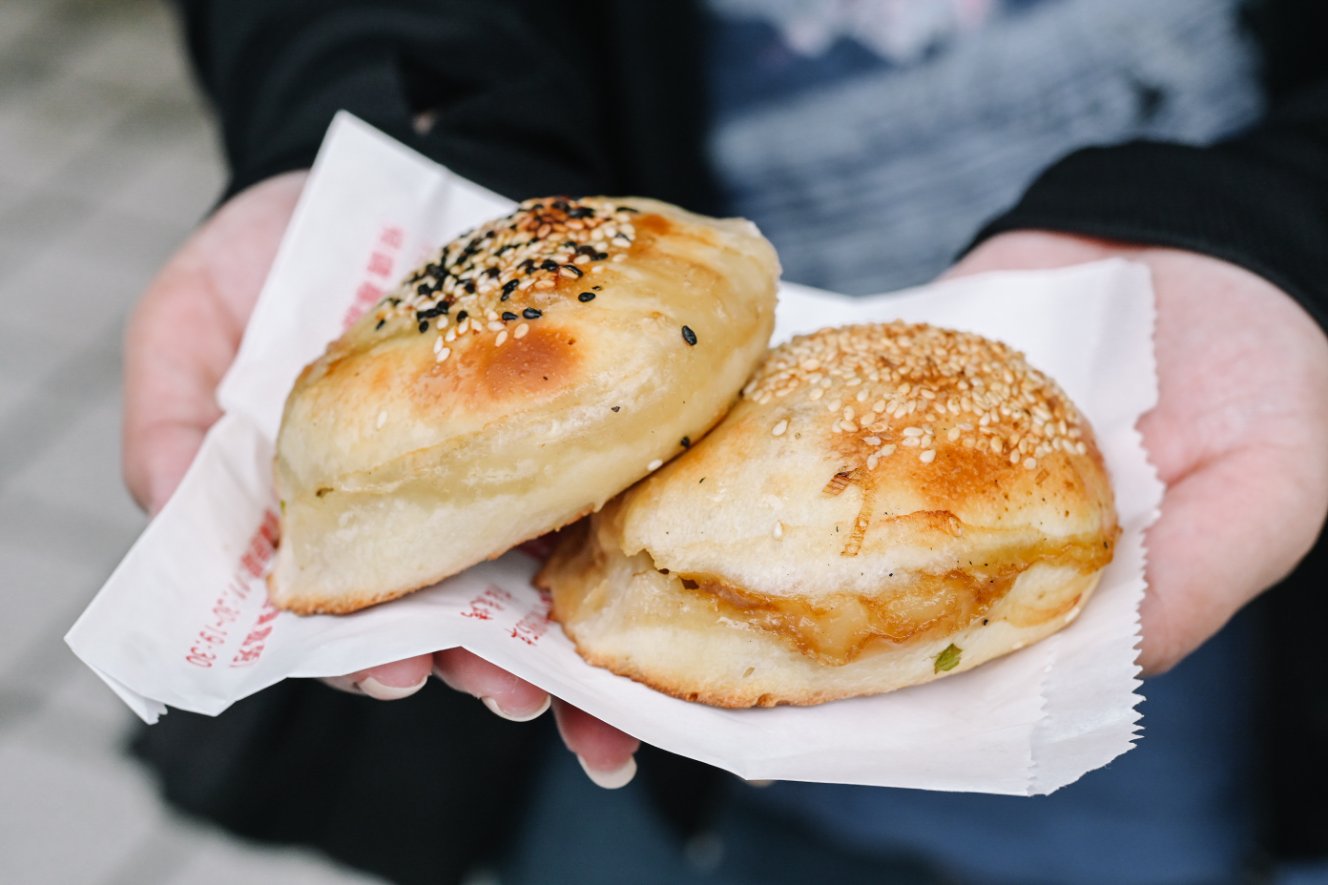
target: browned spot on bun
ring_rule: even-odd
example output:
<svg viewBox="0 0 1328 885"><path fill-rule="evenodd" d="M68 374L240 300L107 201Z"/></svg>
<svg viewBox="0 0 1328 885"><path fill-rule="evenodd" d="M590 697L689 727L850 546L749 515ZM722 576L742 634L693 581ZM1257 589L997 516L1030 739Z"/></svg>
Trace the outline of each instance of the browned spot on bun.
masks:
<svg viewBox="0 0 1328 885"><path fill-rule="evenodd" d="M957 510L966 500L987 495L1015 478L1023 477L1024 467L1011 465L1007 457L994 455L988 450L949 445L942 460L943 469L927 470L925 465L909 463L917 483L932 502Z"/></svg>
<svg viewBox="0 0 1328 885"><path fill-rule="evenodd" d="M676 229L675 225L661 215L652 213L637 216L635 220L635 227L638 237L648 237L652 239L668 235Z"/></svg>
<svg viewBox="0 0 1328 885"><path fill-rule="evenodd" d="M551 324L532 323L528 334L520 339L514 339L499 347L473 347L463 360L473 366L477 376L476 394L494 399L515 395L525 397L532 393L557 391L575 382L578 357L576 345L568 342L575 339L568 331Z"/></svg>

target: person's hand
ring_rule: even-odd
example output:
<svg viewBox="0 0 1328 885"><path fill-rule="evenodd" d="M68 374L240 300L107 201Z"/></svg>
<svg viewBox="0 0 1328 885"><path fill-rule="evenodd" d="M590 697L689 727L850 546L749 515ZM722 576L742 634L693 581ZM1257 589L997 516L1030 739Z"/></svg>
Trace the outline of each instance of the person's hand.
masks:
<svg viewBox="0 0 1328 885"><path fill-rule="evenodd" d="M221 416L214 397L217 385L235 357L243 332L307 176L299 171L270 179L230 199L187 240L152 282L131 317L125 340L124 477L132 495L151 514L156 514L175 490L212 424ZM455 689L477 696L496 714L518 721L533 719L549 708L551 701L545 692L459 648L391 663L324 682L381 700L401 699L421 689L432 672ZM554 701L554 711L562 737L595 782L609 787L625 785L632 777L638 741L570 706Z"/></svg>
<svg viewBox="0 0 1328 885"><path fill-rule="evenodd" d="M1167 487L1159 519L1146 535L1148 591L1142 606L1141 666L1150 674L1168 669L1218 631L1237 610L1287 574L1311 548L1328 509L1328 338L1299 304L1262 278L1218 259L1178 250L1138 247L1061 234L1029 231L999 235L981 244L946 275L957 276L996 270L1051 268L1114 256L1142 262L1151 269L1157 300L1156 351L1159 381L1159 403L1138 423L1146 448Z"/></svg>

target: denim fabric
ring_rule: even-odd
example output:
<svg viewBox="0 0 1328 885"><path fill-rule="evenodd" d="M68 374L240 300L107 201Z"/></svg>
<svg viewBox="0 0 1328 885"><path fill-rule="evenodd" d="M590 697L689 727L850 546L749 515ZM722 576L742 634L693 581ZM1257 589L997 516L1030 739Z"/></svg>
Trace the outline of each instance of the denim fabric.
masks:
<svg viewBox="0 0 1328 885"><path fill-rule="evenodd" d="M729 210L754 219L778 248L789 280L860 294L921 283L941 272L986 220L1010 205L1041 169L1076 147L1148 136L1202 145L1252 122L1262 108L1255 49L1238 23L1238 0L1048 0L1002 4L976 25L936 30L929 42L907 44L888 59L845 31L815 56L792 51L784 40L797 29L786 16L808 3L774 3L786 18L759 17L760 3L711 0L714 24L708 63L714 101L710 155ZM898 3L855 4L885 9Z"/></svg>

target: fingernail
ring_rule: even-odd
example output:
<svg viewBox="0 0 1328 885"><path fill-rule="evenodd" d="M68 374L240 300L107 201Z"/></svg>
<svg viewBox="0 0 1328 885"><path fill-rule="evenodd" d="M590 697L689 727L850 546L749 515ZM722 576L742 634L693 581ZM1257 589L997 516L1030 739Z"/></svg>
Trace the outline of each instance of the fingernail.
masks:
<svg viewBox="0 0 1328 885"><path fill-rule="evenodd" d="M542 702L537 708L524 714L511 712L502 708L494 698L485 696L480 698L484 705L493 713L506 720L517 722L527 722L537 718L550 708L551 702L550 696L546 694L543 698Z"/></svg>
<svg viewBox="0 0 1328 885"><path fill-rule="evenodd" d="M621 767L610 771L593 770L579 754L577 758L583 770L592 782L601 788L611 790L620 788L630 783L637 771L637 767L634 757L629 757Z"/></svg>
<svg viewBox="0 0 1328 885"><path fill-rule="evenodd" d="M424 686L428 679L427 675L420 679L417 684L406 686L392 686L381 682L375 678L369 677L361 680L356 684L360 691L370 697L384 701L398 700L409 696L417 692Z"/></svg>

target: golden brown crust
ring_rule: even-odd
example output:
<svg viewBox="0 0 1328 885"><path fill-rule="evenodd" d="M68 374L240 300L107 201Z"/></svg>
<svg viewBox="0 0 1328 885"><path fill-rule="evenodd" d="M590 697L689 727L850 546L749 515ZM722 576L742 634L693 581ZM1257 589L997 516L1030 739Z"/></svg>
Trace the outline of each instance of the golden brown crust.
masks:
<svg viewBox="0 0 1328 885"><path fill-rule="evenodd" d="M426 586L589 511L678 452L682 437L698 438L723 415L763 351L771 329L778 268L772 249L748 222L704 218L642 197L534 201L448 245L302 372L288 400L277 445L276 481L287 511L273 584L276 604L306 612L349 611Z"/></svg>
<svg viewBox="0 0 1328 885"><path fill-rule="evenodd" d="M1087 423L1056 385L1004 345L961 332L896 323L824 330L776 349L745 388L745 398L713 432L689 453L633 488L595 517L589 535L566 542L541 576L554 592L555 612L581 648L618 672L703 698L768 696L768 702L803 703L820 691L793 660L809 661L835 696L886 690L927 675L919 663L956 635L975 645L965 665L995 656L1062 626L1110 559L1118 531L1108 476ZM749 650L758 669L781 672L789 683L763 682L757 695L650 653L666 634L650 632L648 611L659 611L667 625L669 608L705 611L668 635L671 644L703 636L692 653L703 658ZM637 640L629 653L614 638L628 623ZM722 653L714 651L738 633L743 640Z"/></svg>

